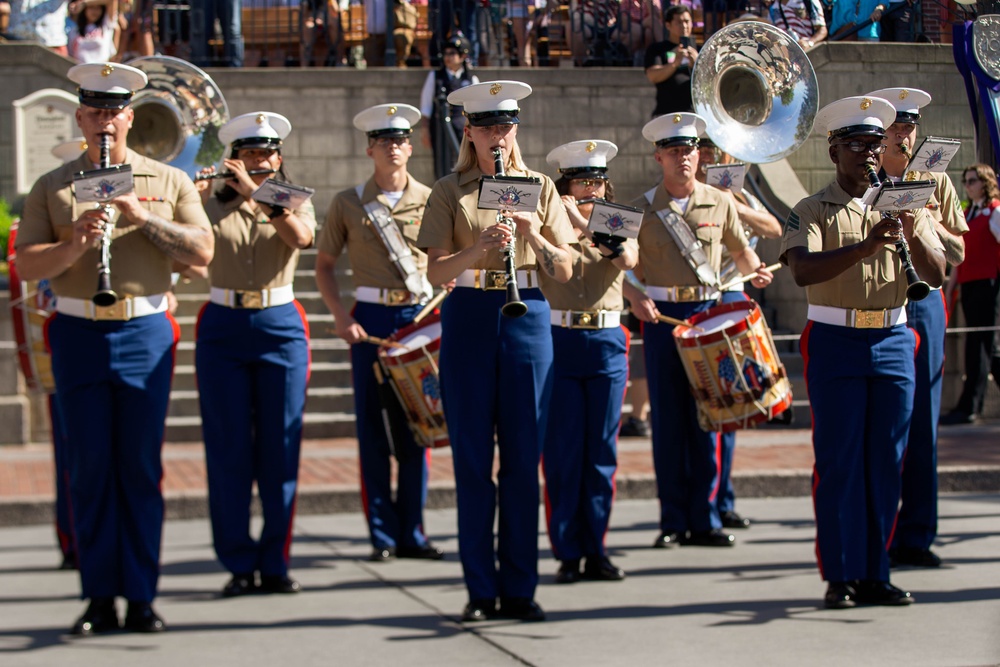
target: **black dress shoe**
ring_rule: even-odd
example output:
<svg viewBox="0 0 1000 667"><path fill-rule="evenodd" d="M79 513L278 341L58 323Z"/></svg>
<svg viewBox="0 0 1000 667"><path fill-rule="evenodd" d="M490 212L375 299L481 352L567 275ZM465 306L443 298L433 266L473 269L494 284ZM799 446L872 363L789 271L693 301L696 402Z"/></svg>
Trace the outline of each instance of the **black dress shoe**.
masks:
<svg viewBox="0 0 1000 667"><path fill-rule="evenodd" d="M226 598L246 595L256 592L256 586L254 573L246 574L235 574L222 590L222 596Z"/></svg>
<svg viewBox="0 0 1000 667"><path fill-rule="evenodd" d="M559 584L569 584L577 582L581 579L580 570L580 559L562 560L554 581Z"/></svg>
<svg viewBox="0 0 1000 667"><path fill-rule="evenodd" d="M624 571L616 566L606 557L588 557L582 575L584 579L595 581L619 581L625 579L626 575Z"/></svg>
<svg viewBox="0 0 1000 667"><path fill-rule="evenodd" d="M301 592L301 585L296 581L285 575L262 575L259 590L263 593L290 594L295 594Z"/></svg>
<svg viewBox="0 0 1000 667"><path fill-rule="evenodd" d="M64 554L62 561L59 567L60 570L74 570L78 569L78 566L76 556L73 554Z"/></svg>
<svg viewBox="0 0 1000 667"><path fill-rule="evenodd" d="M939 419L939 425L952 425L971 424L977 422L977 415L974 413L967 413L957 409L951 411Z"/></svg>
<svg viewBox="0 0 1000 667"><path fill-rule="evenodd" d="M462 622L476 622L490 619L496 616L496 599L473 599L464 608L461 619Z"/></svg>
<svg viewBox="0 0 1000 667"><path fill-rule="evenodd" d="M376 547L372 552L368 559L371 562L383 562L395 557L396 555L396 549L393 547Z"/></svg>
<svg viewBox="0 0 1000 667"><path fill-rule="evenodd" d="M428 543L423 546L405 547L398 547L396 550L396 557L406 559L442 560L444 556L444 552Z"/></svg>
<svg viewBox="0 0 1000 667"><path fill-rule="evenodd" d="M681 541L681 545L690 546L719 547L732 547L735 543L735 537L720 530L712 530L708 531L703 531L691 532L686 538Z"/></svg>
<svg viewBox="0 0 1000 667"><path fill-rule="evenodd" d="M903 606L911 604L915 601L910 593L892 585L888 582L876 581L858 581L855 586L857 594L857 603L862 604L889 606Z"/></svg>
<svg viewBox="0 0 1000 667"><path fill-rule="evenodd" d="M545 614L541 607L533 600L529 598L515 597L501 598L499 612L499 617L529 622L539 622L545 620Z"/></svg>
<svg viewBox="0 0 1000 667"><path fill-rule="evenodd" d="M722 524L724 528L735 529L748 529L751 525L750 520L744 518L735 511L720 512Z"/></svg>
<svg viewBox="0 0 1000 667"><path fill-rule="evenodd" d="M86 611L74 624L71 630L71 635L84 636L112 631L120 629L120 624L113 598L94 598L90 602Z"/></svg>
<svg viewBox="0 0 1000 667"><path fill-rule="evenodd" d="M622 437L650 437L650 427L647 421L634 417L629 417L620 425L619 435Z"/></svg>
<svg viewBox="0 0 1000 667"><path fill-rule="evenodd" d="M917 567L933 568L940 567L942 563L942 559L929 549L924 549L909 547L899 547L889 551L890 565L894 567L901 565L907 565Z"/></svg>
<svg viewBox="0 0 1000 667"><path fill-rule="evenodd" d="M843 609L855 607L857 603L856 598L856 592L852 586L845 582L830 582L824 597L824 606L828 609Z"/></svg>
<svg viewBox="0 0 1000 667"><path fill-rule="evenodd" d="M684 536L683 534L676 532L661 532L652 545L655 548L671 548L680 544Z"/></svg>
<svg viewBox="0 0 1000 667"><path fill-rule="evenodd" d="M125 619L124 628L129 631L143 633L158 633L166 630L165 623L153 609L150 602L134 602L130 601Z"/></svg>

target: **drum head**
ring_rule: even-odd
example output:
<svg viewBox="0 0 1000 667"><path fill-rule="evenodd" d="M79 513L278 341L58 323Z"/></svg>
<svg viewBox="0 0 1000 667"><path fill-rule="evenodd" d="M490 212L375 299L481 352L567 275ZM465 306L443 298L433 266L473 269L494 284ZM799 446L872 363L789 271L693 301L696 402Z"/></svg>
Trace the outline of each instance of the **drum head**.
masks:
<svg viewBox="0 0 1000 667"><path fill-rule="evenodd" d="M442 329L440 321L434 321L426 324L426 325L410 331L399 337L396 342L405 347L393 347L385 350L386 356L393 357L408 353L428 346L432 342L440 339Z"/></svg>
<svg viewBox="0 0 1000 667"><path fill-rule="evenodd" d="M744 321L757 307L754 301L728 303L714 307L689 319L689 320L703 330L699 331L692 326L676 332L677 337L685 339L700 338L715 332L726 330L736 324Z"/></svg>

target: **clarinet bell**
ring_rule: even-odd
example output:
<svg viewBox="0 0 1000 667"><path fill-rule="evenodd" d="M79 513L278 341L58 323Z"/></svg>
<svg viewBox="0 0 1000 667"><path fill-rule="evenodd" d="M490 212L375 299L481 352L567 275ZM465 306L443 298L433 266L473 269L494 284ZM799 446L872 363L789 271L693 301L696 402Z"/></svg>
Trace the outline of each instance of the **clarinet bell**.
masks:
<svg viewBox="0 0 1000 667"><path fill-rule="evenodd" d="M526 304L520 300L516 284L511 285L509 284L507 288L507 301L501 308L501 315L511 318L519 318L523 316L528 312L528 308Z"/></svg>
<svg viewBox="0 0 1000 667"><path fill-rule="evenodd" d="M908 285L906 292L908 300L913 301L920 301L926 298L929 294L931 289L928 283L921 280L911 268L907 273ZM912 270L913 276L909 275Z"/></svg>
<svg viewBox="0 0 1000 667"><path fill-rule="evenodd" d="M92 302L97 306L104 307L113 306L118 300L117 294L109 288L105 289L100 289L92 296Z"/></svg>

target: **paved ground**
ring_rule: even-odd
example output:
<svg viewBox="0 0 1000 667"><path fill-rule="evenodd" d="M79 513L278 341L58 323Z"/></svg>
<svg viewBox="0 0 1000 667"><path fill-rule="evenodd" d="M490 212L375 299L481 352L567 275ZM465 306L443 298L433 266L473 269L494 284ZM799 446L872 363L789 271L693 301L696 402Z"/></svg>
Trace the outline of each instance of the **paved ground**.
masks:
<svg viewBox="0 0 1000 667"><path fill-rule="evenodd" d="M938 550L948 565L941 569L895 571L894 582L912 591L918 602L910 607L826 611L817 606L824 588L814 567L812 510L808 498L745 499L740 506L756 525L739 535L737 548L656 550L648 547L655 535L655 501L619 501L608 540L614 560L630 573L625 582L556 585L546 537L540 534L542 583L537 594L550 619L542 624L496 621L464 628L455 619L466 599L457 557L454 510L427 511L428 531L447 552L446 561L368 563L363 517L352 513L299 517L293 548L293 573L305 587L298 596L219 599L216 594L227 578L214 560L206 521L173 521L166 523L159 609L171 629L158 637L120 634L73 640L62 634L82 610L75 573L54 570L58 560L48 526L0 528L0 664L12 667L43 665L209 665L246 667L284 665L651 665L802 666L848 665L975 666L1000 664L1000 495L950 494L941 499L942 520Z"/></svg>
<svg viewBox="0 0 1000 667"><path fill-rule="evenodd" d="M738 433L734 478L740 497L801 496L810 494L809 476L813 463L809 429L765 428ZM350 439L305 441L300 472L299 515L360 510L356 440ZM28 525L48 522L52 514L53 480L51 446L33 445L24 447L0 447L0 525ZM1000 419L979 424L941 428L939 451L942 488L946 490L987 492L1000 491ZM163 483L170 518L206 517L204 457L201 443L167 444L164 449L165 476ZM619 469L617 477L620 498L653 498L655 494L650 441L643 438L621 438L619 445ZM432 456L429 507L452 507L454 484L450 449L435 450Z"/></svg>

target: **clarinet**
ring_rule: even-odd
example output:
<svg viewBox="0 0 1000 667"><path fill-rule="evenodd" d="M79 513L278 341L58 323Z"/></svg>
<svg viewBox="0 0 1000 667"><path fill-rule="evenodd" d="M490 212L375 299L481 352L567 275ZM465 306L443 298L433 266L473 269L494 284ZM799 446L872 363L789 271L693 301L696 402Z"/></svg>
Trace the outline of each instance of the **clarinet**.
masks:
<svg viewBox="0 0 1000 667"><path fill-rule="evenodd" d="M496 222L508 226L511 231L510 241L502 247L500 251L504 261L504 266L507 297L505 304L501 307L501 314L511 318L517 318L527 314L528 306L520 300L517 284L515 226L513 220L505 216L502 211L498 210L496 216ZM493 152L495 175L501 177L505 175L501 149L495 148Z"/></svg>
<svg viewBox="0 0 1000 667"><path fill-rule="evenodd" d="M909 247L904 235L901 232L899 240L895 242L895 249L900 258L906 277L908 285L905 296L911 301L919 301L927 297L930 292L930 285L920 279L912 263ZM869 163L866 167L866 173L872 187L879 187L881 183L874 168ZM898 212L881 211L882 219L893 219L898 221Z"/></svg>
<svg viewBox="0 0 1000 667"><path fill-rule="evenodd" d="M104 223L100 243L100 257L98 265L98 281L97 290L91 300L95 305L105 307L114 305L118 300L118 295L111 289L110 251L112 231L114 227L112 220L114 209L105 203L99 206L109 219ZM110 166L110 135L102 134L100 138L100 167L107 170Z"/></svg>

